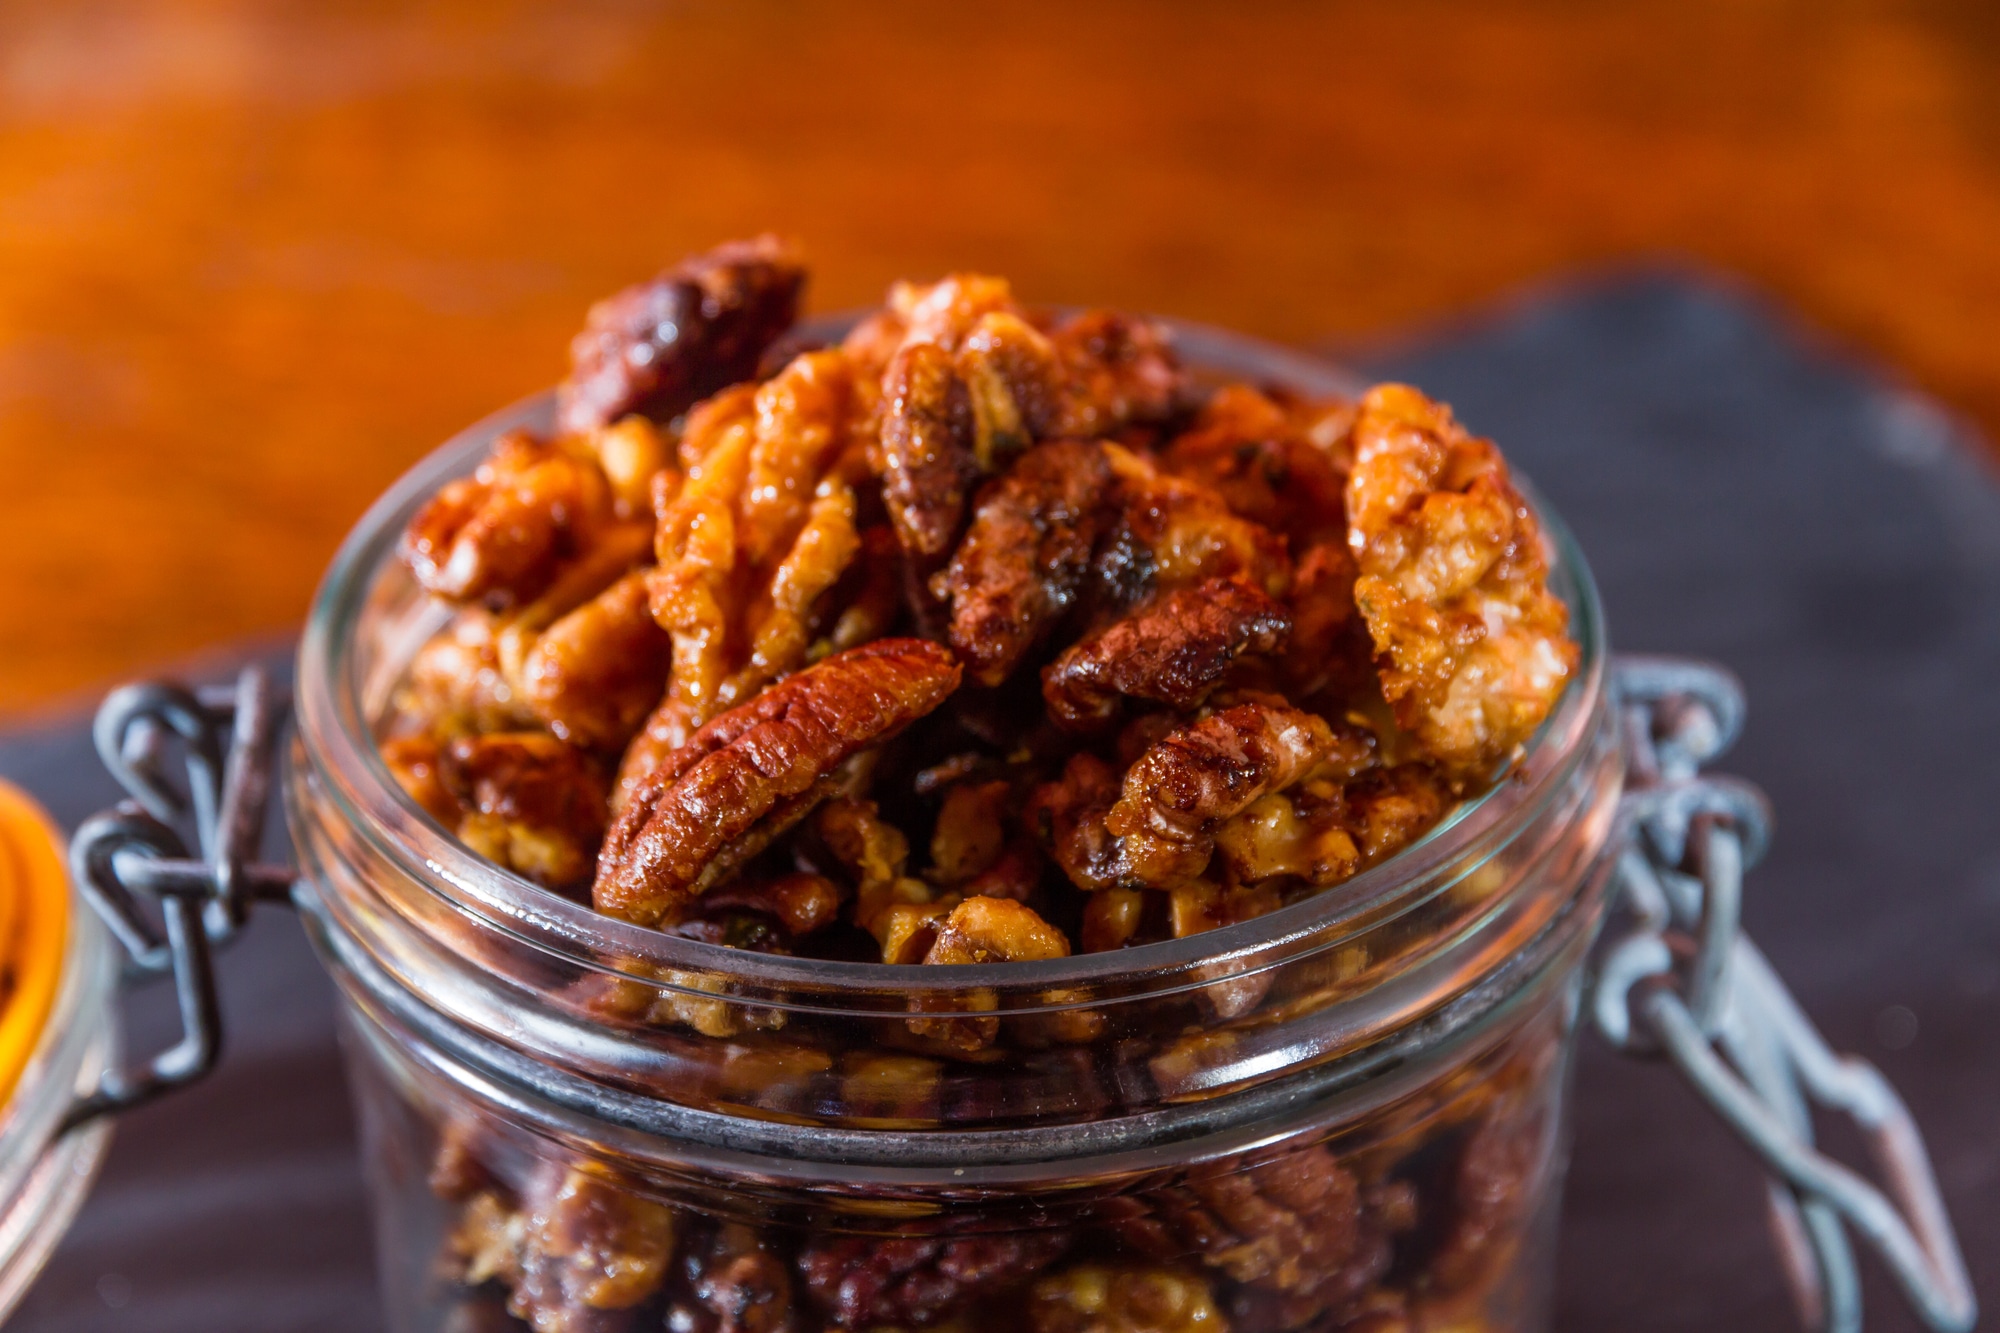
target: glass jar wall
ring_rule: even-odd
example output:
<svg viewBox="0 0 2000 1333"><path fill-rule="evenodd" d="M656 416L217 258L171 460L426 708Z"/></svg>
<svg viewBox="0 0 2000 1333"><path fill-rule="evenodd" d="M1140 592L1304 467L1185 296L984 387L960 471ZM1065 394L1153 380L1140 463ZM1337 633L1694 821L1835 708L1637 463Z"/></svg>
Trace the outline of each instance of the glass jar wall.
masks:
<svg viewBox="0 0 2000 1333"><path fill-rule="evenodd" d="M1541 1325L1561 1158L1564 1075L1582 959L1600 916L1620 773L1598 608L1583 563L1552 514L1541 515L1557 547L1552 585L1570 604L1583 668L1510 777L1391 861L1273 915L1169 943L1042 962L936 968L833 962L735 951L610 920L508 874L462 848L400 792L371 741L393 685L439 618L392 557L412 509L444 479L469 471L500 429L547 421L539 401L469 431L407 477L366 519L328 576L301 652L298 751L287 793L313 936L345 997L347 1045L367 1136L388 1302L399 1329L774 1330L910 1328L1071 1330L1524 1329ZM1320 394L1349 387L1325 366L1225 336L1183 329L1182 350L1197 367Z"/></svg>

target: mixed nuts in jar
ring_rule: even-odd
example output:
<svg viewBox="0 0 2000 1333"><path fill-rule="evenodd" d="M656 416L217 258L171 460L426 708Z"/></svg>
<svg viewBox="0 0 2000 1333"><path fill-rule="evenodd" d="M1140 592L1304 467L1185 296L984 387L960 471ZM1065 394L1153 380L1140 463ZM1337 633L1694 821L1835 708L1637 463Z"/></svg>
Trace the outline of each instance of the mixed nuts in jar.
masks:
<svg viewBox="0 0 2000 1333"><path fill-rule="evenodd" d="M1576 966L1594 923L1616 766L1590 645L1569 628L1585 579L1551 587L1561 557L1496 449L1410 386L1333 397L1183 361L1168 327L1110 311L1040 312L981 274L906 285L835 341L794 330L804 269L769 237L700 255L593 308L551 417L495 436L474 469L405 505L401 570L338 575L402 580L420 643L355 669L390 681L364 719L382 762L436 831L356 838L368 818L314 720L314 675L365 649L353 625L308 638L295 830L324 905L316 934L351 998L352 1049L404 1293L398 1318L457 1329L616 1330L1028 1329L1041 1333L1529 1328L1540 1321Z"/></svg>

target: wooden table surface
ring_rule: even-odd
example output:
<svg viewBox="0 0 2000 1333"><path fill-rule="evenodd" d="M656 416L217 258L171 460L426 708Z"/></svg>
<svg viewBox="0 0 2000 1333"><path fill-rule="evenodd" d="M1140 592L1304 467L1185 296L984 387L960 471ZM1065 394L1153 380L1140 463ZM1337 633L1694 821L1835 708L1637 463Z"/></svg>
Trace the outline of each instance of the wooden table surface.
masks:
<svg viewBox="0 0 2000 1333"><path fill-rule="evenodd" d="M1438 320L1544 277L1665 254L1732 271L2000 433L2000 8L1974 0L1889 5L1820 0L1230 5L1023 0L1000 6L775 0L649 5L446 0L422 6L110 0L0 9L0 716L76 700L122 673L221 639L294 626L332 549L375 492L454 428L560 375L567 338L591 299L716 239L771 227L799 236L817 266L811 303L823 309L873 300L893 277L980 266L1007 273L1030 300L1112 302L1223 323L1286 340L1361 339Z"/></svg>

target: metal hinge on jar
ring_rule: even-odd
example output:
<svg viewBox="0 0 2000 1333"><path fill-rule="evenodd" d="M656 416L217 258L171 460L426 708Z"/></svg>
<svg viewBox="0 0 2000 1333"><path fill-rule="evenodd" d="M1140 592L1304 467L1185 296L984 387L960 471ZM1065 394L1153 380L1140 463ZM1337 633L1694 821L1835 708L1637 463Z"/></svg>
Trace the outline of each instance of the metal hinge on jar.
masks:
<svg viewBox="0 0 2000 1333"><path fill-rule="evenodd" d="M172 976L183 1030L178 1041L140 1065L112 1070L95 1090L78 1098L65 1116L64 1130L141 1105L205 1077L220 1056L222 1029L213 965L214 950L238 933L256 902L290 903L295 870L255 860L263 839L276 751L291 702L262 667L250 667L232 685L194 690L163 681L127 685L109 694L96 715L92 738L102 761L129 798L84 822L70 842L71 877L127 953L127 977ZM186 776L185 786L172 779L177 755ZM158 922L141 900L156 904Z"/></svg>
<svg viewBox="0 0 2000 1333"><path fill-rule="evenodd" d="M1886 1078L1866 1061L1832 1051L1739 925L1743 873L1761 857L1769 838L1769 805L1749 783L1699 772L1735 740L1744 718L1743 694L1733 676L1716 666L1678 659L1628 656L1616 659L1613 674L1629 764L1616 912L1597 971L1590 1007L1599 1032L1627 1054L1666 1056L1769 1170L1769 1215L1802 1322L1825 1333L1854 1333L1863 1317L1850 1229L1888 1266L1914 1310L1933 1330L1971 1330L1978 1315L1970 1283L1919 1130ZM1857 1125L1881 1178L1879 1186L1815 1148L1811 1116L1815 1106L1845 1114Z"/></svg>

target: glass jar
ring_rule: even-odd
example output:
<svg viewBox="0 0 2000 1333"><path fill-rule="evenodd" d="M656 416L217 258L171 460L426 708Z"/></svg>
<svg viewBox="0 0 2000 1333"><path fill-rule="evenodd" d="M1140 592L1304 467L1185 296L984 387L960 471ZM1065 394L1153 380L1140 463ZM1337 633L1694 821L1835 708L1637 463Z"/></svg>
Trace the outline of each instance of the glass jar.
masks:
<svg viewBox="0 0 2000 1333"><path fill-rule="evenodd" d="M1556 515L1538 506L1553 545L1552 585L1570 606L1582 668L1510 777L1389 862L1281 912L1179 941L1042 962L938 968L804 960L725 949L600 916L478 859L403 795L372 742L393 686L443 617L394 558L399 531L439 483L469 471L503 429L548 426L550 402L539 398L470 429L408 475L367 515L332 568L315 604L298 662L298 743L286 790L308 928L343 997L343 1028L370 1167L387 1304L397 1330L593 1330L1138 1330L1533 1329L1545 1324L1569 1062L1584 958L1603 912L1622 769L1599 608L1585 563ZM1353 387L1325 365L1226 334L1180 328L1182 353L1197 369L1323 395Z"/></svg>
<svg viewBox="0 0 2000 1333"><path fill-rule="evenodd" d="M37 806L5 783L0 783L0 891L10 900L8 930L38 937L27 947L46 956L25 961L10 980L14 999L0 1015L0 1049L28 1048L0 1114L0 1321L12 1312L75 1216L108 1146L110 1124L102 1120L66 1133L66 1122L78 1098L99 1087L115 1052L113 1012L118 973L115 950L95 913L85 909L68 884L54 828ZM37 966L48 966L53 974L34 975Z"/></svg>

